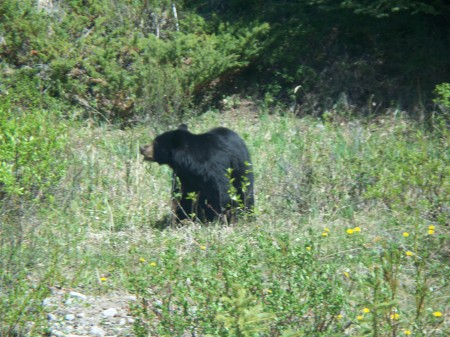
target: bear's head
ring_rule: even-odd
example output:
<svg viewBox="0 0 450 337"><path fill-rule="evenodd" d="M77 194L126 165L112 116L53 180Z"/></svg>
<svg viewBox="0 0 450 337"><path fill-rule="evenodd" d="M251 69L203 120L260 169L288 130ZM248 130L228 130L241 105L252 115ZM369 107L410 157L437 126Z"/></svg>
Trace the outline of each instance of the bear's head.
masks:
<svg viewBox="0 0 450 337"><path fill-rule="evenodd" d="M144 160L149 161L153 161L153 152L154 154L153 144L148 144L150 145L145 145L140 147L140 153L144 156Z"/></svg>
<svg viewBox="0 0 450 337"><path fill-rule="evenodd" d="M171 131L166 132L156 137L152 144L145 145L140 147L140 153L144 156L144 160L158 163L159 164L171 164L171 160L174 152L175 151L183 146L186 133L188 129L185 124L181 124L177 130Z"/></svg>

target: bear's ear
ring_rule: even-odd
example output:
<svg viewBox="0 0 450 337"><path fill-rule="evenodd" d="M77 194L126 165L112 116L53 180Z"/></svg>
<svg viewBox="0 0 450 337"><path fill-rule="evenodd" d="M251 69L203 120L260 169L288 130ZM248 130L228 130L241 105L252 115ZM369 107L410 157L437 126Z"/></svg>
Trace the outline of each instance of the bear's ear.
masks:
<svg viewBox="0 0 450 337"><path fill-rule="evenodd" d="M187 125L183 123L184 124L179 125L178 130L182 130L186 131L188 130L188 126Z"/></svg>

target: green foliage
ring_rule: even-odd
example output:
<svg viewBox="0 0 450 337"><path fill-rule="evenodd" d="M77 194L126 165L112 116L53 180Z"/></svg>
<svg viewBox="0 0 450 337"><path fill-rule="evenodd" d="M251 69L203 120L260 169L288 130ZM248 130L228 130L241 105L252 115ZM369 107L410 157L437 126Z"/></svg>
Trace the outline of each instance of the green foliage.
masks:
<svg viewBox="0 0 450 337"><path fill-rule="evenodd" d="M445 204L449 197L450 183L447 172L450 164L449 152L445 145L448 140L448 131L442 130L441 134L429 135L419 129L412 131L409 123L401 119L382 118L379 126L372 124L372 132L359 123L349 124L346 130L336 126L335 121L317 125L317 129L310 129L300 134L294 141L300 152L298 158L288 159L289 155L282 156L280 162L280 170L287 173L282 179L282 195L289 199L288 204L297 209L307 212L314 210L321 212L325 209L331 214L352 218L358 209L362 209L374 202L383 204L393 210L408 209L408 214L414 213L430 220L437 221L442 224L446 222L447 213ZM385 136L378 132L389 127L389 133Z"/></svg>
<svg viewBox="0 0 450 337"><path fill-rule="evenodd" d="M428 110L428 105L432 100L432 92L436 84L447 80L449 65L448 20L449 6L441 1L406 1L364 0L336 1L332 0L282 1L241 1L213 2L200 0L191 2L199 12L238 25L244 22L266 22L271 25L264 46L257 59L234 81L245 96L249 94L249 88L257 90L271 107L284 103L296 102L296 113L318 115L338 104L345 97L346 109L355 108L354 113L375 114L388 107L400 107L406 110L415 107L421 110ZM293 90L300 85L303 89L294 95ZM432 68L423 69L423 64L433 64Z"/></svg>
<svg viewBox="0 0 450 337"><path fill-rule="evenodd" d="M442 83L438 85L437 85L435 89L435 93L437 97L435 100L436 103L441 105L445 109L450 109L450 83Z"/></svg>
<svg viewBox="0 0 450 337"><path fill-rule="evenodd" d="M365 196L370 199L374 197L381 200L394 209L401 209L408 210L409 215L413 212L419 214L424 218L436 220L443 225L447 216L444 205L450 196L450 181L448 177L448 169L450 162L449 150L439 145L440 139L436 139L432 142L425 140L425 136L420 130L413 133L405 132L404 125L399 124L395 129L395 140L392 146L383 150L380 158L373 158L370 162L375 163L373 167L383 167L384 171L377 169L378 173L371 173L373 182L367 189ZM445 141L446 136L442 139Z"/></svg>
<svg viewBox="0 0 450 337"><path fill-rule="evenodd" d="M238 188L243 191L247 191L250 185L249 177L244 176L240 182L241 186L236 187L236 178L233 174L233 169L227 168L226 176L229 182L229 187L228 194L231 200L231 204L227 206L231 207L232 219L234 216L236 220L240 216L251 215L254 211L254 209L247 210L247 214L243 214L242 210L246 209L246 195L241 196L238 192ZM250 173L252 169L250 163L244 162L247 168L245 172L246 174Z"/></svg>
<svg viewBox="0 0 450 337"><path fill-rule="evenodd" d="M45 210L45 203L37 205L23 200L16 200L12 203L4 199L1 206L0 220L0 335L5 337L20 336L41 336L47 334L47 320L48 308L45 303L45 299L51 296L51 288L55 285L60 286L64 279L59 272L64 264L65 256L69 251L66 246L63 253L60 248L70 242L75 242L70 237L70 230L59 225L61 216L56 216ZM49 227L47 222L52 223Z"/></svg>
<svg viewBox="0 0 450 337"><path fill-rule="evenodd" d="M143 52L144 56L136 65L136 73L140 74L137 81L141 86L136 96L143 97L140 101L144 111L158 117L176 115L190 107L193 97L201 95L215 87L222 79L234 72L247 66L249 62L261 50L261 44L258 40L267 32L268 27L265 23L257 26L238 30L225 26L219 28L218 32L213 34L185 33L174 34L171 40L162 40L149 37L149 43Z"/></svg>
<svg viewBox="0 0 450 337"><path fill-rule="evenodd" d="M172 172L165 166L142 164L139 147L164 129L145 126L122 130L106 127L71 127L66 131L70 145L66 150L67 165L63 179L55 183L53 204L22 202L20 210L0 213L0 276L1 318L9 323L3 331L10 331L15 326L28 327L30 321L37 322L30 335L38 335L45 327L46 307L37 306L47 294L44 290L59 284L87 293L127 292L137 295L137 301L131 303L136 336L179 336L186 334L221 336L398 336L409 331L419 336L446 336L445 319L438 314L445 312L449 270L447 261L448 215L448 135L425 130L400 115L379 117L376 121L348 120L345 114L330 113L325 120L261 114L255 117L246 107L234 106L229 114L207 113L188 122L196 133L220 124L234 129L244 138L252 154L256 191L255 216L228 225L191 223L177 227L170 227ZM230 117L237 110L241 112L239 119Z"/></svg>
<svg viewBox="0 0 450 337"><path fill-rule="evenodd" d="M186 13L186 19L191 25L183 23L182 32L172 10L172 1L134 2L130 4L113 3L108 0L85 3L77 1L60 3L55 7L39 10L31 0L23 4L13 1L1 4L0 13L9 19L0 23L0 35L4 48L0 52L5 61L3 71L11 79L0 89L10 92L17 104L22 103L14 97L20 93L12 94L15 82L25 66L30 77L39 79L40 91L46 93L45 100L55 98L72 105L74 115L93 120L110 123L116 121L128 123L135 120L155 117L162 120L174 119L186 112L191 106L193 97L202 95L231 73L246 67L261 49L261 41L268 30L268 24L252 25L248 27L237 27L222 25L213 33L197 15Z"/></svg>
<svg viewBox="0 0 450 337"><path fill-rule="evenodd" d="M338 286L339 282L335 275L336 267L326 262L322 268L314 265L314 255L306 249L303 242L294 243L288 235L273 236L260 229L253 234L247 233L252 238L251 242L245 242L248 237L232 236L232 242L220 243L220 237L196 237L196 241L206 243L192 246L185 254L180 254L175 247L180 246L181 242L165 242L166 246L164 252L144 260L156 261L147 265L136 266L130 274L130 280L140 299L140 304L133 308L134 313L138 318L136 328L139 336L149 334L167 336L195 331L199 333L217 336L247 336L264 335L279 336L286 332L295 329L310 333L324 333L333 327L334 318L346 304ZM314 315L310 316L307 311L315 307Z"/></svg>
<svg viewBox="0 0 450 337"><path fill-rule="evenodd" d="M55 269L58 253L57 241L52 233L47 233L48 229L41 226L41 220L37 220L38 214L46 214L45 210L60 202L56 197L60 192L60 181L66 172L67 160L64 153L67 145L67 128L55 115L43 110L12 111L8 101L3 99L0 108L0 282L0 336L35 335L43 333L46 322L46 312L42 305L44 298L49 295L49 285L57 281ZM31 95L27 97L27 92L21 94L28 99L32 99L35 92L31 89ZM50 250L47 239L51 241Z"/></svg>
<svg viewBox="0 0 450 337"><path fill-rule="evenodd" d="M34 285L29 282L26 278L26 273L21 273L15 278L10 278L12 277L3 271L0 274L0 305L0 319L2 323L0 326L0 334L5 337L21 335L27 335L39 334L44 332L43 326L45 326L45 312L42 306L42 302L49 294L49 290L46 286L48 280ZM6 248L0 244L0 249ZM4 255L0 251L0 256Z"/></svg>
<svg viewBox="0 0 450 337"><path fill-rule="evenodd" d="M222 312L216 316L217 321L223 323L226 330L231 336L240 336L238 337L253 336L256 334L260 334L267 331L269 322L274 319L274 315L263 312L263 306L260 304L254 305L255 298L248 296L245 289L239 288L236 291L236 298L223 297L220 299L223 307Z"/></svg>
<svg viewBox="0 0 450 337"><path fill-rule="evenodd" d="M51 199L51 194L47 194L59 181L64 174L66 167L66 161L62 159L64 150L66 145L65 126L61 124L47 111L19 112L13 114L5 108L0 108L0 155L1 159L0 174L0 184L3 197L18 197L30 200L44 198Z"/></svg>
<svg viewBox="0 0 450 337"><path fill-rule="evenodd" d="M120 122L127 124L138 120L159 119L173 122L198 107L207 106L225 95L242 94L246 96L256 93L264 98L263 103L270 107L295 101L298 114L319 114L337 104L345 98L346 108L358 106L367 114L377 113L380 109L394 105L427 107L434 86L448 78L448 48L446 19L449 6L436 2L431 4L421 1L286 1L247 2L237 1L222 2L190 1L148 1L112 2L108 0L59 2L50 7L31 1L10 0L0 4L0 15L8 19L0 22L0 55L3 61L0 71L7 80L0 84L2 92L9 91L17 104L21 106L21 93L13 89L25 72L38 86L45 106L54 98L69 108L66 112L69 116L109 123ZM300 85L303 89L293 94L293 89Z"/></svg>
<svg viewBox="0 0 450 337"><path fill-rule="evenodd" d="M450 107L448 79L448 6L439 1L140 1L81 0L53 2L55 7L38 8L36 1L0 1L0 311L0 336L45 335L46 309L42 304L51 286L69 281L71 287L99 293L115 290L138 294L133 309L136 335L180 336L189 334L217 336L398 336L410 332L418 336L446 336L445 308L448 295L448 232L450 177L449 133L447 111ZM239 225L203 226L194 222L182 228L168 228L171 201L169 168L141 164L139 144L145 143L167 123L189 115L199 100L209 104L209 97L224 97L226 114L207 113L191 122L200 132L219 124L234 128L244 137L253 156L256 192L255 216L241 218ZM441 112L432 118L432 133L408 120L396 109L393 115L379 115L382 107L395 105L398 100L424 108L433 89ZM264 109L273 107L283 99L296 100L295 114L322 114L322 120L265 114L238 94L241 89L245 97L260 92ZM92 123L128 123L147 120L149 124L132 129L92 128ZM379 116L373 120L349 119L358 104L365 113ZM72 118L87 121L90 127L69 125ZM241 203L232 187L229 192Z"/></svg>
<svg viewBox="0 0 450 337"><path fill-rule="evenodd" d="M3 1L0 5L0 15L3 19L0 23L0 54L4 60L3 61L15 66L27 65L32 66L39 57L35 52L40 49L39 46L45 38L48 27L48 21L34 9L35 1L31 0L11 0L9 1Z"/></svg>
<svg viewBox="0 0 450 337"><path fill-rule="evenodd" d="M322 124L317 121L262 117L256 126L251 122L246 123L244 134L253 153L264 147L254 158L258 189L257 220L235 228L191 229L185 241L169 241L162 238L165 253L149 253L145 260L157 262L142 269L133 270L130 280L143 301L132 310L139 319L135 329L143 335L153 334L166 336L191 332L222 336L248 333L260 336L304 335L333 336L353 335L394 336L405 331L428 331L438 328L440 323L429 312L439 307L436 293L429 291L441 285L440 279L431 276L444 259L440 237L425 224L430 223L445 236L446 209L443 203L447 198L446 175L441 174L449 165L444 138L434 137L400 117L386 117L375 123L344 122L341 116L330 116L329 122ZM415 173L418 167L430 180L423 184ZM252 330L252 319L245 315L253 316L255 321L261 320L257 331ZM420 256L420 265L410 257ZM373 190L382 190L383 194L374 194ZM425 203L426 198L436 203ZM324 222L331 225L324 228ZM411 170L404 174L401 170Z"/></svg>

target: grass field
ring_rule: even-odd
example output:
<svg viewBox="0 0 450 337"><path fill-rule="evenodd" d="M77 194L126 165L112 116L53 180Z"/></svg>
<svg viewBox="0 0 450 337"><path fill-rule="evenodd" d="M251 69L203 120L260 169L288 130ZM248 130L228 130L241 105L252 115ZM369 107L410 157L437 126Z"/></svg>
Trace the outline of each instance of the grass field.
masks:
<svg viewBox="0 0 450 337"><path fill-rule="evenodd" d="M0 336L13 336L12 331L27 331L30 336L46 335L46 311L39 305L51 286L62 286L100 294L118 290L137 295L138 300L133 308L136 336L449 336L450 264L449 226L450 210L450 133L442 125L427 131L399 114L388 115L369 121L345 118L336 114L322 120L281 115L269 115L243 108L220 114L213 111L186 121L193 132L203 132L220 124L235 130L244 138L252 155L256 194L256 216L231 225L194 223L183 227L170 226L170 168L142 162L138 148L166 129L147 125L121 130L104 127L68 126L68 145L64 156L68 164L60 184L52 189L48 202L30 203L10 202L16 211L3 209L1 231Z"/></svg>

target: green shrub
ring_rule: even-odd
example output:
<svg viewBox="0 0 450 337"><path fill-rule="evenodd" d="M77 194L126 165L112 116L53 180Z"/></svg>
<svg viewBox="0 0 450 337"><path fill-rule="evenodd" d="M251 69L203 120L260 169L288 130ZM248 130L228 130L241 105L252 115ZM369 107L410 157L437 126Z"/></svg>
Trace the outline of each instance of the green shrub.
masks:
<svg viewBox="0 0 450 337"><path fill-rule="evenodd" d="M0 174L0 190L3 199L7 197L24 200L38 200L44 198L51 201L52 196L50 192L58 183L66 168L66 162L63 152L66 145L66 127L55 118L52 113L45 111L17 111L13 113L6 107L0 107L0 155L1 159Z"/></svg>
<svg viewBox="0 0 450 337"><path fill-rule="evenodd" d="M387 139L382 135L377 141L372 145L379 150L372 153L367 160L371 167L366 169L371 181L364 194L365 199L370 200L375 199L383 203L395 211L406 212L410 215L414 214L419 217L431 221L436 221L441 224L445 224L448 217L448 210L445 205L450 197L450 181L448 170L450 166L450 154L445 143L448 138L445 134L435 135L426 133L419 129L411 130L409 125L404 123L397 123L392 129L391 139Z"/></svg>
<svg viewBox="0 0 450 337"><path fill-rule="evenodd" d="M248 27L234 27L230 25L220 25L216 30L209 27L198 15L186 13L181 22L182 30L178 29L172 11L172 1L135 2L128 4L112 3L106 0L90 2L73 1L60 4L50 12L39 11L32 0L22 5L16 0L0 5L0 13L9 19L0 23L0 37L6 47L0 50L0 55L5 61L4 69L0 69L7 78L6 82L0 84L0 91L9 92L17 106L31 102L23 102L21 92L15 90L17 80L26 74L38 89L34 100L40 100L43 108L52 97L69 105L71 110L77 110L76 116L109 124L116 121L125 123L145 119L173 120L188 112L193 104L193 98L214 90L217 84L232 73L247 66L258 54L262 47L261 39L268 31L268 24L255 24Z"/></svg>
<svg viewBox="0 0 450 337"><path fill-rule="evenodd" d="M435 100L436 103L440 104L444 107L448 109L450 109L450 83L444 83L437 85L435 89L435 95L436 93L437 97Z"/></svg>
<svg viewBox="0 0 450 337"><path fill-rule="evenodd" d="M200 32L194 33L177 33L172 35L170 39L164 40L151 36L143 40L142 56L136 58L133 68L135 75L136 87L135 92L137 105L142 108L136 108L135 115L163 119L173 119L183 115L193 106L193 99L214 91L216 86L231 73L247 66L250 60L259 52L261 45L256 39L267 32L269 26L262 25L234 31L230 28L225 26L219 28L217 33Z"/></svg>
<svg viewBox="0 0 450 337"><path fill-rule="evenodd" d="M0 264L2 268L0 272L0 320L2 324L0 326L0 336L10 337L15 336L27 336L40 335L44 332L46 321L45 311L42 305L44 299L49 295L50 291L48 285L51 278L50 273L39 280L32 282L28 279L29 272L26 268L20 269L15 257L6 264L4 259L12 256L6 252L7 248L13 248L14 253L23 258L23 251L19 250L14 247L7 247L2 240L0 243L0 256L3 260ZM11 269L13 264L15 268ZM31 260L27 262L35 262Z"/></svg>
<svg viewBox="0 0 450 337"><path fill-rule="evenodd" d="M11 103L8 99L13 95L7 95L1 100L0 113L0 262L0 336L37 335L42 333L46 323L44 310L42 303L45 297L49 295L49 285L55 281L55 266L57 262L57 243L49 228L42 225L46 216L39 219L49 206L61 201L54 195L60 195L60 180L64 176L67 165L66 149L67 143L67 126L56 117L56 113L43 110L29 108L21 110L17 109L17 100ZM30 105L34 105L32 98L39 100L35 88L31 87L29 92L21 93L22 97L29 99ZM27 106L23 103L22 108Z"/></svg>
<svg viewBox="0 0 450 337"><path fill-rule="evenodd" d="M141 301L132 310L137 319L135 328L138 336L152 334L162 336L180 335L192 331L213 336L280 336L295 331L324 336L331 331L342 331L342 326L337 326L336 316L349 305L344 295L342 278L336 270L340 267L334 258L328 258L329 251L313 244L312 240L321 242L320 233L309 232L304 239L295 240L289 234L269 233L256 226L245 235L230 235L225 243L221 237L195 235L195 244L182 253L175 247L185 247L183 242L165 241L165 250L157 255L138 260L128 276ZM319 258L323 260L321 264L314 263Z"/></svg>

